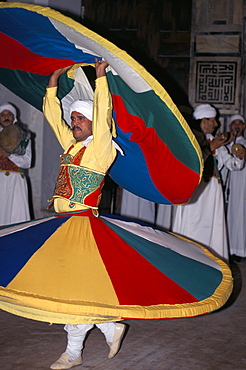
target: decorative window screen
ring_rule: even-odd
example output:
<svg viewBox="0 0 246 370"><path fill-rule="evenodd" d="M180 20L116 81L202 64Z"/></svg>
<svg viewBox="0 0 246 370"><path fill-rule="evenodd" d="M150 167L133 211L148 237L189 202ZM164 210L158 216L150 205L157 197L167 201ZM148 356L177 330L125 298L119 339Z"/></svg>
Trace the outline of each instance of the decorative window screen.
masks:
<svg viewBox="0 0 246 370"><path fill-rule="evenodd" d="M237 62L227 62L201 61L197 61L196 86L196 97L195 99L196 103L202 103L204 102L212 104L220 105L234 105L236 97L236 89L237 67Z"/></svg>

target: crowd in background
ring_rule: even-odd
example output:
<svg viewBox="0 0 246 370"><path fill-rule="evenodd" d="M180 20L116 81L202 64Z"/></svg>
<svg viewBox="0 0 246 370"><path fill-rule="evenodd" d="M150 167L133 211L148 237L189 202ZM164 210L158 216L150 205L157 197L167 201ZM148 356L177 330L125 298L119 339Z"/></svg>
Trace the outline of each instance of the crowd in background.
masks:
<svg viewBox="0 0 246 370"><path fill-rule="evenodd" d="M140 198L124 189L120 189L121 197L121 206L120 213L124 216L148 222L157 226L171 231L195 241L211 249L215 254L227 261L234 260L238 262L246 256L246 197L245 193L246 179L245 156L246 140L244 136L245 120L242 115L236 114L230 117L227 132L221 132L218 114L215 108L208 104L203 104L196 107L192 116L185 116L201 148L204 161L204 168L201 182L192 196L188 204L182 205L170 205L156 204L150 201Z"/></svg>

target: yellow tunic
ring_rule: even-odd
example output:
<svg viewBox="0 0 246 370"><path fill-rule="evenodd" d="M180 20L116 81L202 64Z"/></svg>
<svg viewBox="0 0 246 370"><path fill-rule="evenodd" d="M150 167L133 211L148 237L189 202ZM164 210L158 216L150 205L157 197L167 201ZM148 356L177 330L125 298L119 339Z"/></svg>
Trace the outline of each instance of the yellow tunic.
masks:
<svg viewBox="0 0 246 370"><path fill-rule="evenodd" d="M93 117L92 127L93 139L89 144L80 162L80 166L93 170L105 175L108 169L115 159L116 154L116 150L112 143L112 105L111 96L109 92L106 76L105 77L101 77L96 80L96 87L94 96ZM59 100L56 95L57 93L57 87L50 88L47 88L43 103L43 111L45 117L55 134L59 142L66 153L72 144L74 147L68 152L73 156L84 146L82 142L76 142L71 129L62 118L62 113ZM55 212L66 212L71 211L69 204L70 201L64 198L55 198L54 203ZM77 211L85 209L87 207L77 204L73 207L73 211Z"/></svg>

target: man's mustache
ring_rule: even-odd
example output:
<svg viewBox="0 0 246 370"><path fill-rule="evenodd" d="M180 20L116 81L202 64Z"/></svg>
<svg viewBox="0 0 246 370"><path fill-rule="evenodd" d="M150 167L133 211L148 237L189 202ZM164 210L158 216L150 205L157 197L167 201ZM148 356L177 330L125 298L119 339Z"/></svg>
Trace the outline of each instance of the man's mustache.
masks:
<svg viewBox="0 0 246 370"><path fill-rule="evenodd" d="M77 127L76 125L72 127L72 131L75 131L73 130L77 129L81 131L83 130L78 126Z"/></svg>

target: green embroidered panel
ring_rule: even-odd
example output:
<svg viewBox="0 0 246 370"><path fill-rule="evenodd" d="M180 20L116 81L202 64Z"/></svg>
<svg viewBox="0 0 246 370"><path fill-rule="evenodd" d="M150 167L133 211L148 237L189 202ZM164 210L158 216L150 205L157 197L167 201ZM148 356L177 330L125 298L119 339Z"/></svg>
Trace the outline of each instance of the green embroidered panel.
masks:
<svg viewBox="0 0 246 370"><path fill-rule="evenodd" d="M84 201L87 196L92 193L100 187L100 185L104 178L104 175L91 171L93 170L88 170L78 166L70 165L68 167L68 172L73 190L73 195L70 197L70 201L73 202L84 204Z"/></svg>

